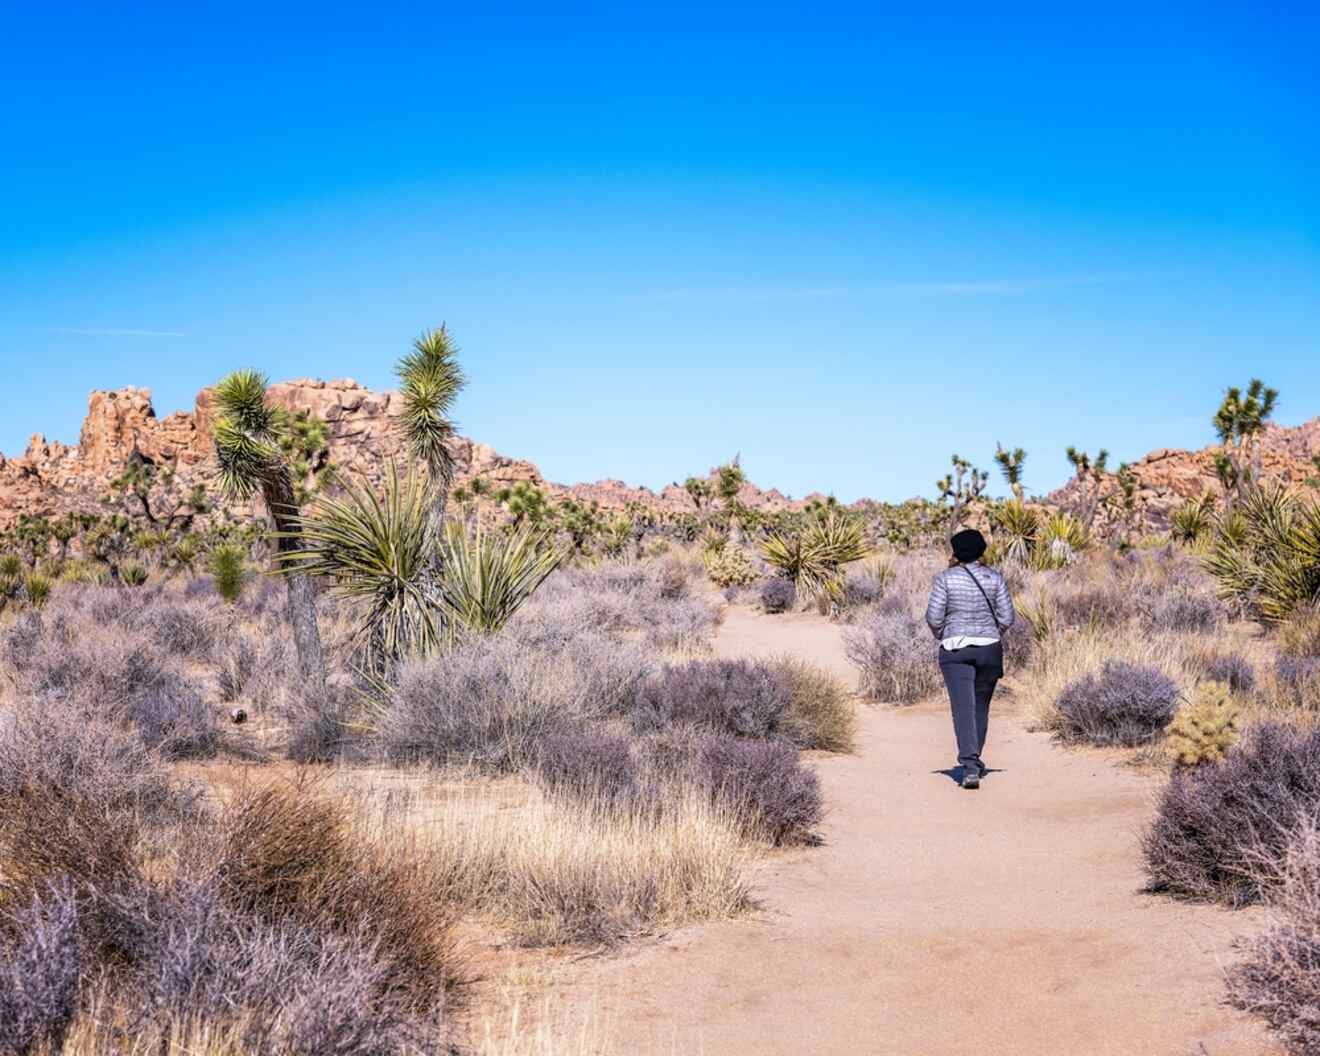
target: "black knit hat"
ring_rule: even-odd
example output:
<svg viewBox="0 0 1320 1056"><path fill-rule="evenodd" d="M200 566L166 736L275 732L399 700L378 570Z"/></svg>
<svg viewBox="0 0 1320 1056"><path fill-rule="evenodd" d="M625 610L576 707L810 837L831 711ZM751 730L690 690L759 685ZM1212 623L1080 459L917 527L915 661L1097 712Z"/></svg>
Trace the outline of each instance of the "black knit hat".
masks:
<svg viewBox="0 0 1320 1056"><path fill-rule="evenodd" d="M954 555L959 561L965 563L974 561L980 558L987 548L986 540L980 532L974 529L965 529L953 535L950 541Z"/></svg>

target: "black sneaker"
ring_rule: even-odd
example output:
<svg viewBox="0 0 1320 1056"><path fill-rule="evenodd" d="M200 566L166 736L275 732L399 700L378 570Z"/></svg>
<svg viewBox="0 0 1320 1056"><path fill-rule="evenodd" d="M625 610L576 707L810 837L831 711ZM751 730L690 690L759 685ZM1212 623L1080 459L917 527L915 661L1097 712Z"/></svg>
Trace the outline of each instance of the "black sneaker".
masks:
<svg viewBox="0 0 1320 1056"><path fill-rule="evenodd" d="M972 790L979 788L981 775L979 769L975 767L965 767L963 771L963 775L961 783L961 788Z"/></svg>

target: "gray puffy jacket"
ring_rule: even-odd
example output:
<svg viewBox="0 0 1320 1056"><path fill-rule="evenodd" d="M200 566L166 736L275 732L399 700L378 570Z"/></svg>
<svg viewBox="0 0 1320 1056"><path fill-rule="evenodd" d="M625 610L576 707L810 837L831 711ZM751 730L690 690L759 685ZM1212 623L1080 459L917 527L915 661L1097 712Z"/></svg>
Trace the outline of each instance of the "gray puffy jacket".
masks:
<svg viewBox="0 0 1320 1056"><path fill-rule="evenodd" d="M1017 615L1003 576L996 570L983 566L979 562L947 569L935 576L926 613L926 621L936 639L963 636L999 639L1013 624ZM970 579L974 575L985 594Z"/></svg>

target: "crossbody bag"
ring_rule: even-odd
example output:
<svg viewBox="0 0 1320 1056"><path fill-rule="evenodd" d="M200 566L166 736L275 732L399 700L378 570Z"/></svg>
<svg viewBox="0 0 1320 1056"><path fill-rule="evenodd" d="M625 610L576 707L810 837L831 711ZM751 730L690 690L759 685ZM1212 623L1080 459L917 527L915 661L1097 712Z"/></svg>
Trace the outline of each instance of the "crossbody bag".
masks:
<svg viewBox="0 0 1320 1056"><path fill-rule="evenodd" d="M1002 637L1003 629L998 619L993 605L986 592L975 575L965 566L958 566L964 571L976 586L985 601L997 631Z"/></svg>

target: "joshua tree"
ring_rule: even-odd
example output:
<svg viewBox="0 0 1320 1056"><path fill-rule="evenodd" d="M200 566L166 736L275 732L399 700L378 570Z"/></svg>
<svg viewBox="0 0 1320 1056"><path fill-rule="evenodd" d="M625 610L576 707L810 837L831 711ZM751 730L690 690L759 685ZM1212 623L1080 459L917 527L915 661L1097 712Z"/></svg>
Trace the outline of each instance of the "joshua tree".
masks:
<svg viewBox="0 0 1320 1056"><path fill-rule="evenodd" d="M1027 453L1020 447L1010 451L1004 448L997 441L995 459L999 465L1005 480L1009 485L1015 498L1020 502L1024 501L1024 492L1021 480L1023 464Z"/></svg>
<svg viewBox="0 0 1320 1056"><path fill-rule="evenodd" d="M709 480L690 475L684 483L683 487L692 500L697 511L701 510L704 502L709 501L712 493L712 488Z"/></svg>
<svg viewBox="0 0 1320 1056"><path fill-rule="evenodd" d="M503 505L512 518L513 525L516 529L524 524L541 525L550 514L545 491L527 481L521 480L516 482L512 488L501 489L496 495L497 501Z"/></svg>
<svg viewBox="0 0 1320 1056"><path fill-rule="evenodd" d="M246 500L259 491L275 529L269 538L275 557L299 550L299 512L292 475L280 448L273 409L266 403L266 377L255 370L239 370L225 377L215 389L219 415L214 425L214 440L223 485L228 494ZM293 634L301 677L314 686L325 683L325 661L317 621L311 578L296 571L286 576L287 599L286 616Z"/></svg>
<svg viewBox="0 0 1320 1056"><path fill-rule="evenodd" d="M455 434L454 424L449 416L454 402L467 381L456 360L457 350L443 324L437 329L426 331L413 342L413 350L402 358L396 366L403 406L400 427L412 458L426 466L432 490L428 528L432 542L437 548L442 538L448 495L455 471L455 462L449 445ZM438 558L430 579L439 578Z"/></svg>
<svg viewBox="0 0 1320 1056"><path fill-rule="evenodd" d="M1259 439L1276 405L1279 391L1264 386L1260 379L1251 379L1245 397L1238 387L1230 387L1212 421L1223 448L1216 460L1216 468L1230 506L1235 499L1240 501L1247 492L1259 486L1261 475L1261 453Z"/></svg>
<svg viewBox="0 0 1320 1056"><path fill-rule="evenodd" d="M174 460L159 464L144 455L134 446L123 472L110 483L110 492L105 501L108 506L120 502L126 513L168 534L188 532L197 516L211 512L204 485L196 484L184 494L178 483Z"/></svg>
<svg viewBox="0 0 1320 1056"><path fill-rule="evenodd" d="M1088 454L1070 445L1066 450L1066 457L1074 469L1079 488L1078 509L1078 516L1089 533L1102 497L1101 493L1105 484L1107 462L1109 455L1108 451L1102 448L1094 459Z"/></svg>
<svg viewBox="0 0 1320 1056"><path fill-rule="evenodd" d="M935 482L940 494L940 502L947 501L951 503L947 526L949 535L956 531L967 508L979 499L988 481L988 472L979 469L955 453L950 460L954 472Z"/></svg>
<svg viewBox="0 0 1320 1056"><path fill-rule="evenodd" d="M747 479L741 466L739 453L730 462L720 466L716 471L715 489L720 499L729 521L731 540L735 545L741 545L743 538L743 531L741 523L741 509L738 498L741 487Z"/></svg>

